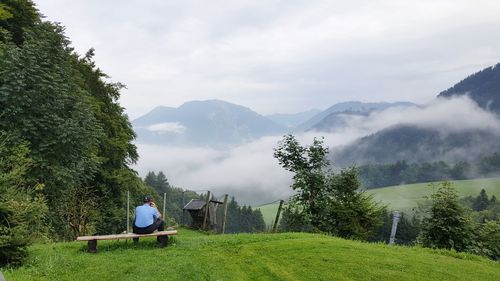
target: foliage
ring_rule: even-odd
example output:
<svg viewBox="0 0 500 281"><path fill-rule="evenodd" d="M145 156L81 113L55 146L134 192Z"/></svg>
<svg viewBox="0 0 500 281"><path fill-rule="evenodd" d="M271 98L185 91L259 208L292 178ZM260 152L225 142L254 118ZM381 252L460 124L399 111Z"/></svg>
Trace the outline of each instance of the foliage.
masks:
<svg viewBox="0 0 500 281"><path fill-rule="evenodd" d="M439 248L454 249L458 251L468 251L473 245L474 238L473 235L473 224L471 219L465 208L459 203L458 195L449 182L443 182L437 187L437 191L431 195L432 205L430 211L429 216L425 218L422 223L422 229L421 242L424 247Z"/></svg>
<svg viewBox="0 0 500 281"><path fill-rule="evenodd" d="M304 212L302 206L295 201L291 201L283 209L279 223L279 228L278 226L279 231L284 232L312 232L314 229L310 222L311 221L306 212Z"/></svg>
<svg viewBox="0 0 500 281"><path fill-rule="evenodd" d="M292 200L294 210L288 210L285 214L293 214L300 210L303 214L292 219L303 218L302 228L310 224L318 230L343 237L366 240L370 237L375 228L379 225L383 207L373 202L372 198L363 192L359 192L360 184L357 178L357 172L354 168L344 169L338 175L328 170L329 162L327 158L328 150L320 139L314 139L312 146L302 147L293 135L286 135L275 150L274 156L284 168L294 174L292 188L297 193Z"/></svg>
<svg viewBox="0 0 500 281"><path fill-rule="evenodd" d="M48 229L45 223L47 208L45 200L34 187L28 186L24 180L25 174L32 162L27 156L29 151L26 146L20 145L10 148L6 148L3 144L5 137L0 137L0 248L0 266L8 265L18 265L23 262L27 254L26 248L31 242L45 237L48 233Z"/></svg>
<svg viewBox="0 0 500 281"><path fill-rule="evenodd" d="M477 238L480 244L479 250L475 253L481 254L495 260L500 260L500 219L495 220L488 220L481 224L477 232Z"/></svg>
<svg viewBox="0 0 500 281"><path fill-rule="evenodd" d="M134 171L129 168L138 158L136 147L131 143L135 136L130 123L118 101L123 84L107 82L108 76L97 68L93 60L94 50L90 50L82 58L74 52L60 25L44 21L30 0L5 0L0 7L0 131L10 136L5 145L12 148L23 142L29 149L29 158L33 161L26 174L26 183L30 186L43 186L42 192L48 201L50 222L56 238L71 239L76 235L93 232L103 234L116 233L125 230L125 217L126 191L130 191L133 198L138 198L148 190ZM68 214L63 211L81 210L80 206L86 208L85 217L77 219L77 214ZM92 195L89 201L79 203L79 196Z"/></svg>

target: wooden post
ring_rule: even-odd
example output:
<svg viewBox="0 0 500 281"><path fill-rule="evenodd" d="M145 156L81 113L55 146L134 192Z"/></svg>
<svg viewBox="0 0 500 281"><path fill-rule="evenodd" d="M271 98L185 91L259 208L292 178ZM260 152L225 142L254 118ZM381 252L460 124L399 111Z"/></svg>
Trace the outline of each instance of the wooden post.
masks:
<svg viewBox="0 0 500 281"><path fill-rule="evenodd" d="M228 194L225 194L224 200L223 205L224 203L224 209L223 218L222 229L221 233L223 234L225 233L225 229L227 214L228 202L227 204L228 198Z"/></svg>
<svg viewBox="0 0 500 281"><path fill-rule="evenodd" d="M91 253L96 253L97 251L97 240L89 240L88 243L88 252Z"/></svg>
<svg viewBox="0 0 500 281"><path fill-rule="evenodd" d="M393 222L390 237L389 241L389 245L393 245L395 241L395 237L397 229L397 226L399 221L400 215L398 211L393 211Z"/></svg>
<svg viewBox="0 0 500 281"><path fill-rule="evenodd" d="M164 193L163 200L163 219L166 224L166 193Z"/></svg>
<svg viewBox="0 0 500 281"><path fill-rule="evenodd" d="M185 223L185 212L184 208L185 204L184 198L185 192L184 190L182 193L182 210L181 225L184 225Z"/></svg>
<svg viewBox="0 0 500 281"><path fill-rule="evenodd" d="M127 191L127 226L126 233L129 233L130 227L130 193L131 192Z"/></svg>
<svg viewBox="0 0 500 281"><path fill-rule="evenodd" d="M278 209L274 223L273 230L273 232L276 232L277 230L277 228L279 220L282 207L282 206L284 202L284 200L280 200L280 201Z"/></svg>
<svg viewBox="0 0 500 281"><path fill-rule="evenodd" d="M203 222L202 229L206 230L207 222L209 211L210 198L211 194L209 190L207 193L207 196L205 208L206 208Z"/></svg>

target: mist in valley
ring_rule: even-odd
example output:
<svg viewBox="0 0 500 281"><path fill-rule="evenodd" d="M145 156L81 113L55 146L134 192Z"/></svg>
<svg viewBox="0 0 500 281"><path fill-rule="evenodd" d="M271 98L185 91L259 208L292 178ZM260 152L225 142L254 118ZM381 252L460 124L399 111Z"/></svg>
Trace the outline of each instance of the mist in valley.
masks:
<svg viewBox="0 0 500 281"><path fill-rule="evenodd" d="M287 199L293 192L290 187L292 174L284 170L273 156L273 150L283 136L267 136L239 146L225 149L216 149L208 147L189 147L153 145L137 143L140 159L135 167L142 177L149 171L163 171L169 180L171 185L192 190L211 190L217 196L227 193L231 196L235 196L240 203L258 205L279 199ZM365 116L347 115L340 115L344 120L346 125L327 133L318 131L296 132L291 131L304 146L311 143L314 137L323 138L325 144L332 149L337 149L347 145L360 138L397 125L409 125L422 128L438 130L443 138L450 134L472 129L493 132L500 135L500 123L496 115L482 109L474 102L465 96L451 99L436 99L426 105L390 108L382 111L375 111ZM469 153L463 150L464 157ZM478 150L485 149L477 146ZM332 164L335 166L335 158ZM407 159L408 163L413 160Z"/></svg>

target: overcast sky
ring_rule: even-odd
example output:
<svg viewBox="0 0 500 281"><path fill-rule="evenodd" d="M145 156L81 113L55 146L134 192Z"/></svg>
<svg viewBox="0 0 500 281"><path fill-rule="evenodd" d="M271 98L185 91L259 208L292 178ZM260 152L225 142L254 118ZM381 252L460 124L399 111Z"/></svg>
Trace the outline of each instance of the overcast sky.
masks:
<svg viewBox="0 0 500 281"><path fill-rule="evenodd" d="M41 12L50 20L62 23L76 50L81 53L94 46L97 64L115 80L128 85L120 101L133 120L158 105L172 106L176 107L189 100L221 99L249 107L262 114L281 112L296 112L314 108L323 109L338 102L353 100L368 101L411 101L421 103L428 102L437 94L470 74L500 61L500 1L463 0L365 1L262 0L235 1L97 0L34 0Z"/></svg>

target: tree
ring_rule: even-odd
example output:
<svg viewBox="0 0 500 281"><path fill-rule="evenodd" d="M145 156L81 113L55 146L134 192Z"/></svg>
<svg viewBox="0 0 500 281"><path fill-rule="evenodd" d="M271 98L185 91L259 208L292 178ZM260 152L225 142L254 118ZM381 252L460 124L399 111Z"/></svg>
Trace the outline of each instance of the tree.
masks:
<svg viewBox="0 0 500 281"><path fill-rule="evenodd" d="M481 247L479 253L480 254L487 256L492 259L496 260L500 260L500 220L490 220L483 223L480 227L478 233L478 239L481 244Z"/></svg>
<svg viewBox="0 0 500 281"><path fill-rule="evenodd" d="M94 195L97 214L91 219L96 233L116 233L125 230L125 196L127 189L134 198L146 192L146 188L135 172L128 167L137 160L138 155L132 140L136 137L131 125L118 102L123 84L107 82L108 76L99 69L92 60L94 49L89 50L82 58L74 52L64 34L62 26L42 20L31 0L5 0L0 4L0 131L9 134L7 147L14 147L22 143L29 148L29 157L33 162L26 174L26 181L31 185L41 185L49 206L51 223L56 234L71 233L67 218L59 211L72 202L67 202L78 189L84 189ZM63 234L60 238L71 238Z"/></svg>
<svg viewBox="0 0 500 281"><path fill-rule="evenodd" d="M226 223L225 233L255 232L265 231L265 223L260 209L253 210L250 206L240 206L237 202L233 196L228 203ZM218 217L222 218L223 211L220 207Z"/></svg>
<svg viewBox="0 0 500 281"><path fill-rule="evenodd" d="M40 192L43 186L30 186L25 180L26 173L33 162L28 156L29 151L25 144L14 147L6 147L4 144L6 136L0 134L0 247L0 267L7 265L20 265L24 260L27 255L26 247L33 241L47 236L49 231L46 224L47 206L46 202L43 196Z"/></svg>
<svg viewBox="0 0 500 281"><path fill-rule="evenodd" d="M474 211L482 211L488 208L489 204L490 204L488 196L486 193L487 192L483 189L481 189L480 193L474 200L472 207Z"/></svg>
<svg viewBox="0 0 500 281"><path fill-rule="evenodd" d="M438 187L437 191L431 195L432 203L429 216L423 219L422 226L423 230L420 239L423 246L433 248L439 248L454 249L458 251L466 251L473 245L473 224L469 216L463 206L461 206L458 200L458 195L456 191L449 182L442 182Z"/></svg>
<svg viewBox="0 0 500 281"><path fill-rule="evenodd" d="M287 135L278 145L274 152L274 156L285 169L293 173L292 189L296 191L289 208L285 213L294 214L293 219L299 218L305 220L300 224L293 222L295 226L307 227L309 224L318 230L342 237L366 240L370 237L375 228L381 223L381 216L384 208L373 202L372 198L359 190L361 185L357 177L357 170L353 168L344 169L338 175L328 170L329 162L327 158L328 148L323 146L323 141L315 138L311 146L302 147L293 135Z"/></svg>

